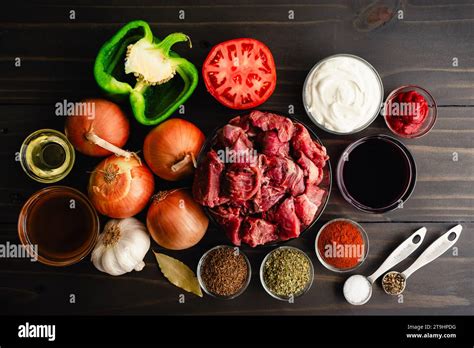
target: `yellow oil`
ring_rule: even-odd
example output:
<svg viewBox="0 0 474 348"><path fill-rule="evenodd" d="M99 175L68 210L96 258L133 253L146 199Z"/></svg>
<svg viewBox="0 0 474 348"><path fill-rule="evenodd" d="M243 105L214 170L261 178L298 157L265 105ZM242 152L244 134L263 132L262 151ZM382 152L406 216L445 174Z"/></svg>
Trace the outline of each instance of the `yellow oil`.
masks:
<svg viewBox="0 0 474 348"><path fill-rule="evenodd" d="M28 175L34 179L41 182L55 182L60 180L68 174L72 167L74 160L74 151L71 145L63 134L52 130L43 130L34 133L26 140L22 148L21 160L23 167Z"/></svg>

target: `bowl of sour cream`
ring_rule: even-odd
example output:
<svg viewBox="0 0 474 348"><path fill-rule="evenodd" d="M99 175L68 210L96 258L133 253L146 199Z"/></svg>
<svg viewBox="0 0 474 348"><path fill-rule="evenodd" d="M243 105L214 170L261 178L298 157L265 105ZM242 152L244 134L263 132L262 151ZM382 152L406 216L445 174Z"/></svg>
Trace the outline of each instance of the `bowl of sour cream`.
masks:
<svg viewBox="0 0 474 348"><path fill-rule="evenodd" d="M373 122L380 112L383 102L383 85L380 76L373 66L365 60L357 56L348 54L336 54L317 62L307 75L303 88L303 103L308 116L317 126L330 133L342 135L355 133L364 129Z"/></svg>

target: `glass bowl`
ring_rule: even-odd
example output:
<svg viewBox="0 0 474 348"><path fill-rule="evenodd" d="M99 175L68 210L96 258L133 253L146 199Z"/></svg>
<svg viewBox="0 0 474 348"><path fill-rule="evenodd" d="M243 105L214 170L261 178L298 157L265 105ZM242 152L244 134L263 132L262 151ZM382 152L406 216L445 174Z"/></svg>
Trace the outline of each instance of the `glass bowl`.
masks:
<svg viewBox="0 0 474 348"><path fill-rule="evenodd" d="M197 274L198 281L201 287L205 293L215 298L228 300L233 299L239 296L244 293L248 286L250 282L252 273L250 263L247 257L238 247L234 246L223 245L219 245L212 248L203 254L199 261L196 274ZM224 296L214 293L207 288L206 284L202 278L201 273L203 265L209 253L216 249L220 249L221 248L225 248L235 250L237 249L239 253L243 256L248 268L247 278L244 284L241 289L237 292L233 294L228 296Z"/></svg>
<svg viewBox="0 0 474 348"><path fill-rule="evenodd" d="M304 233L312 228L319 219L328 203L332 187L332 166L331 168L330 158L326 163L326 165L323 170L323 177L322 182L317 186L326 191L325 196L322 200L313 220L309 225L302 230L298 238ZM210 136L208 136L197 158L197 168L202 163L206 155L212 148L218 132L221 128L228 124L228 121L238 116L244 116L250 113L253 110L249 110L247 113L239 114L232 116L227 122L213 130ZM317 141L320 145L324 145L316 134L314 130L304 122L296 118L285 113L268 110L261 110L259 111L273 113L288 118L294 122L301 124L308 130L313 140ZM221 228L221 226L212 213L210 208L206 206L203 206L205 213L213 224ZM262 245L256 247L273 247L287 241L279 241L272 242ZM241 247L251 247L244 243L243 242Z"/></svg>
<svg viewBox="0 0 474 348"><path fill-rule="evenodd" d="M282 246L272 250L266 255L261 264L259 272L260 280L263 287L268 294L274 298L283 301L288 301L293 298L293 300L302 296L310 289L313 283L314 279L314 267L312 262L308 255L300 249L294 247L288 246ZM267 286L264 279L264 270L265 264L268 259L274 252L278 250L282 250L283 249L287 249L294 250L298 252L303 255L308 260L310 268L310 278L305 288L299 293L295 294L291 297L286 297L280 296L272 292Z"/></svg>
<svg viewBox="0 0 474 348"><path fill-rule="evenodd" d="M303 85L302 96L303 103L306 113L316 126L329 133L337 135L347 135L357 133L363 130L369 126L376 118L380 113L383 104L384 90L382 80L379 74L375 68L368 62L362 58L358 56L350 54L336 54L325 58L317 62L311 69L308 73L305 80ZM349 132L341 132L329 129L317 121L314 115L310 112L307 101L305 92L308 87L309 80L313 73L324 63L332 59L338 57L346 57L353 58L361 62L373 71L377 80L379 84L380 90L380 99L378 102L380 106L375 110L373 115L369 118L368 118L366 123L359 127Z"/></svg>
<svg viewBox="0 0 474 348"><path fill-rule="evenodd" d="M58 131L51 129L41 129L34 132L27 137L22 144L20 150L20 163L25 173L34 180L43 183L54 183L60 181L68 175L74 166L75 158L75 152L72 145L64 134ZM63 164L57 168L39 169L34 167L31 162L37 160L41 162L43 161L43 151L35 155L34 149L48 143L53 143L62 148L65 156Z"/></svg>
<svg viewBox="0 0 474 348"><path fill-rule="evenodd" d="M354 221L349 219L343 218L338 218L329 221L322 226L318 232L315 241L315 251L318 259L324 267L332 271L340 273L350 272L355 270L363 264L367 257L369 250L369 241L368 236L366 232L361 225ZM358 228L360 232L364 242L364 254L362 258L361 258L356 266L349 268L343 268L345 269L338 268L326 262L324 258L320 254L319 250L318 245L319 238L322 232L328 225L338 221L344 221L350 223Z"/></svg>
<svg viewBox="0 0 474 348"><path fill-rule="evenodd" d="M415 187L416 183L417 173L416 164L413 156L406 146L395 138L387 135L379 134L380 135L375 135L364 137L350 144L343 152L338 162L336 173L337 184L344 199L356 208L364 212L378 214L389 212L403 206L403 205L410 197ZM353 198L348 191L344 183L343 174L344 166L346 161L345 159L353 149L364 142L369 139L381 139L389 142L400 149L406 159L409 166L408 180L408 184L405 190L399 199L388 206L375 208L367 206Z"/></svg>
<svg viewBox="0 0 474 348"><path fill-rule="evenodd" d="M396 135L401 137L410 139L417 138L421 137L427 134L433 127L436 121L437 117L437 105L435 100L429 92L423 88L415 85L406 85L398 88L391 92L387 98L384 104L383 113L386 124L389 129ZM392 105L392 101L399 93L403 93L412 92L412 91L417 93L421 95L426 101L428 105L428 113L425 119L418 130L414 133L406 134L398 131L393 127L389 121L390 116L388 110L391 110L390 105Z"/></svg>
<svg viewBox="0 0 474 348"><path fill-rule="evenodd" d="M80 261L88 255L94 249L100 230L99 218L95 209L87 197L81 192L73 188L64 186L49 186L38 191L31 196L26 202L21 210L18 221L18 232L19 238L29 255L44 264L51 266L66 266L74 264ZM31 241L35 239L31 237L28 228L29 220L34 213L34 209L48 198L48 195L58 195L65 196L71 200L79 201L84 207L88 216L91 220L91 224L92 230L89 234L84 244L79 246L69 253L72 255L63 255L54 257L49 253L43 254L41 245L36 245ZM44 238L39 238L39 240L44 240Z"/></svg>

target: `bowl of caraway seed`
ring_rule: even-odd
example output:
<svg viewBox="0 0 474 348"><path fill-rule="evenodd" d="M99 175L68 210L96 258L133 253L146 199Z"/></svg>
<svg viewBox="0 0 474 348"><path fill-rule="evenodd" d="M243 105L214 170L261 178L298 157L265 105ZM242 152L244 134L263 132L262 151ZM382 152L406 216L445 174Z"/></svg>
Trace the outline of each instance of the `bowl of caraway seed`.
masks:
<svg viewBox="0 0 474 348"><path fill-rule="evenodd" d="M249 285L251 277L251 267L247 256L237 247L223 245L219 245L207 251L201 258L198 264L197 271L197 276L200 286L208 295L222 299L234 299L243 293Z"/></svg>
<svg viewBox="0 0 474 348"><path fill-rule="evenodd" d="M314 270L313 265L309 257L301 250L297 248L287 246L283 246L273 250L268 253L262 262L260 269L260 278L262 285L268 294L279 300L291 302L306 293L310 288L313 282L314 276Z"/></svg>

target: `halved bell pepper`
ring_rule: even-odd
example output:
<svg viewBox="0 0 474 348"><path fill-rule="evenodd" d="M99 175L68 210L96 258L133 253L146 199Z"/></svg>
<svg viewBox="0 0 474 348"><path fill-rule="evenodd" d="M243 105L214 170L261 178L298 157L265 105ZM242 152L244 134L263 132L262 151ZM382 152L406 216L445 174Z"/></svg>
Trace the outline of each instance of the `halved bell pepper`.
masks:
<svg viewBox="0 0 474 348"><path fill-rule="evenodd" d="M189 41L189 37L181 33L172 33L162 40L154 37L148 24L140 19L127 24L102 46L95 61L94 70L94 76L99 86L109 95L115 97L128 97L135 117L139 122L145 125L155 125L165 120L181 105L189 98L197 86L198 78L198 72L194 65L170 49L175 43Z"/></svg>

